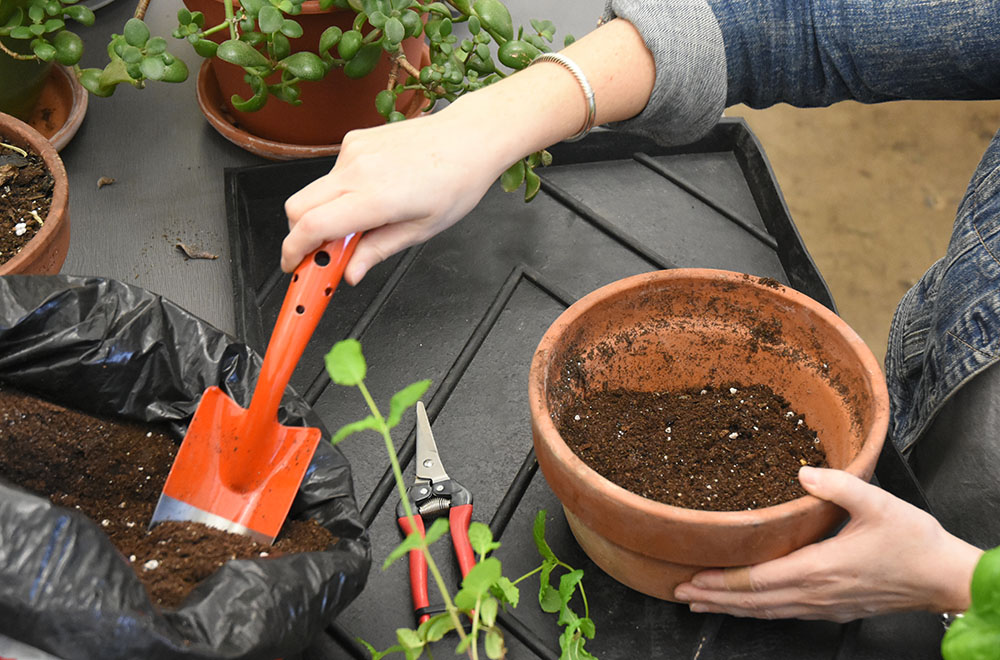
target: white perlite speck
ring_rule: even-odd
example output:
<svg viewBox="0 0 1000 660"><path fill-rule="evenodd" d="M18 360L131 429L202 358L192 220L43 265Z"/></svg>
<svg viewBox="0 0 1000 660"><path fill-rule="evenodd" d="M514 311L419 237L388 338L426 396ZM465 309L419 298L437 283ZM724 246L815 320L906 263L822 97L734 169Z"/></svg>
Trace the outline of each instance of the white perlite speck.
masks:
<svg viewBox="0 0 1000 660"><path fill-rule="evenodd" d="M25 234L27 230L26 222L15 223L14 230L16 235L21 236Z"/></svg>
<svg viewBox="0 0 1000 660"><path fill-rule="evenodd" d="M159 565L159 561L154 559L148 561L143 564L143 570L155 570Z"/></svg>

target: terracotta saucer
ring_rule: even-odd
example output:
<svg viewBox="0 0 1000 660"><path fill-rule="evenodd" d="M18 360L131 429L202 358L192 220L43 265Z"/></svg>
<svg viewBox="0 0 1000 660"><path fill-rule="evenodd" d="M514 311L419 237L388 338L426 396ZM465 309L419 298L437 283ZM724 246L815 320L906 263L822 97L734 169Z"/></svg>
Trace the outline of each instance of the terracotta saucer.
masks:
<svg viewBox="0 0 1000 660"><path fill-rule="evenodd" d="M342 144L304 145L274 141L256 136L237 126L232 117L226 110L216 76L209 60L205 60L200 68L197 81L197 98L199 107L211 126L230 142L254 154L268 159L280 161L329 156L338 154ZM425 100L422 96L415 95L413 102L404 114L409 118L417 117L421 113Z"/></svg>
<svg viewBox="0 0 1000 660"><path fill-rule="evenodd" d="M48 139L57 150L61 150L75 135L84 118L88 103L88 95L71 70L64 66L56 64L52 67L47 81L28 123Z"/></svg>

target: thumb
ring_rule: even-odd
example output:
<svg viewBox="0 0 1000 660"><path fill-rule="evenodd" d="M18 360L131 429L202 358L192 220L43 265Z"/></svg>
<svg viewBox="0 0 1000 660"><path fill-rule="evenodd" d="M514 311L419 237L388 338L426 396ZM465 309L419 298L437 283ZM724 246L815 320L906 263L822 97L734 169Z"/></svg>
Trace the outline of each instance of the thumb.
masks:
<svg viewBox="0 0 1000 660"><path fill-rule="evenodd" d="M805 466L799 469L799 480L803 487L810 494L838 505L845 509L853 516L869 510L878 505L879 500L884 491L842 470L809 467Z"/></svg>

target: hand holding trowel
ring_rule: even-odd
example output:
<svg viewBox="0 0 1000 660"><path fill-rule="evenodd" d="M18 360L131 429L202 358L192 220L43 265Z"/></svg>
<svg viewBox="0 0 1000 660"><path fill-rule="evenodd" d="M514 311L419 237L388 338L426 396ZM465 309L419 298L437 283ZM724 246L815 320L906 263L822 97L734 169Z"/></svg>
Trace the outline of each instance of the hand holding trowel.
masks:
<svg viewBox="0 0 1000 660"><path fill-rule="evenodd" d="M268 345L249 408L244 409L214 385L205 391L186 433L154 513L151 526L166 520L197 521L231 532L248 534L260 543L270 544L281 528L320 439L320 429L282 426L277 420L278 409L289 380L330 299L361 236L356 234L325 244L310 255L295 270Z"/></svg>

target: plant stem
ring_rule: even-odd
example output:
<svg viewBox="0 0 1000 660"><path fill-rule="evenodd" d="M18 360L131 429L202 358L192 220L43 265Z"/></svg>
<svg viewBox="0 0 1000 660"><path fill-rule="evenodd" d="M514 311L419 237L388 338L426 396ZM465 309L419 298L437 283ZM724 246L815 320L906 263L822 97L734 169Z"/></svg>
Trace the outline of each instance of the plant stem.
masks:
<svg viewBox="0 0 1000 660"><path fill-rule="evenodd" d="M147 12L150 0L139 0L136 8L134 14L134 18L142 20Z"/></svg>
<svg viewBox="0 0 1000 660"><path fill-rule="evenodd" d="M396 484L403 506L410 524L411 529L416 530L416 522L406 489L398 457L386 424L373 398L362 381L358 383L358 387L377 422L387 450ZM458 611L451 599L443 578L430 553L425 537L421 535L420 546L428 567L445 602L445 606L461 639L465 641L466 633L458 615Z"/></svg>
<svg viewBox="0 0 1000 660"><path fill-rule="evenodd" d="M225 15L230 31L230 37L234 40L238 38L234 17L235 15L232 0L224 0Z"/></svg>
<svg viewBox="0 0 1000 660"><path fill-rule="evenodd" d="M7 55L14 59L24 61L37 60L37 56L18 53L15 52L6 47L1 41L0 44L0 50Z"/></svg>
<svg viewBox="0 0 1000 660"><path fill-rule="evenodd" d="M516 586L520 582L533 575L540 572L544 566L540 566L529 572L512 582L512 585Z"/></svg>
<svg viewBox="0 0 1000 660"><path fill-rule="evenodd" d="M27 151L13 145L1 142L0 143L0 147L4 147L14 151L25 157L29 156L28 155Z"/></svg>

